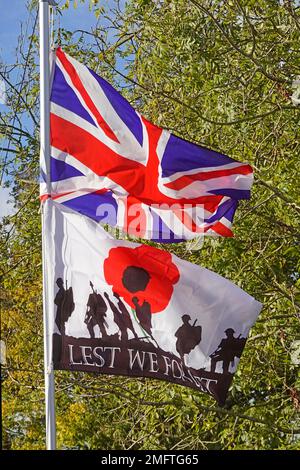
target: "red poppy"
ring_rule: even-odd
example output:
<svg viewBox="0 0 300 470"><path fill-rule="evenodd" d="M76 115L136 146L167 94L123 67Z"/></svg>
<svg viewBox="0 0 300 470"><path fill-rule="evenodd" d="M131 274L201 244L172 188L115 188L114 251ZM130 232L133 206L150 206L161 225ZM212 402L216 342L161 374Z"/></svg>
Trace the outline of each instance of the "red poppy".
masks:
<svg viewBox="0 0 300 470"><path fill-rule="evenodd" d="M178 268L172 261L172 257L169 252L160 250L156 248L144 245L141 245L136 248L122 247L118 247L110 249L108 256L105 260L103 266L105 278L108 284L112 286L114 292L118 294L134 309L133 297L137 297L140 306L145 301L150 304L151 313L163 311L167 306L171 298L173 291L173 285L178 282L180 276Z"/></svg>

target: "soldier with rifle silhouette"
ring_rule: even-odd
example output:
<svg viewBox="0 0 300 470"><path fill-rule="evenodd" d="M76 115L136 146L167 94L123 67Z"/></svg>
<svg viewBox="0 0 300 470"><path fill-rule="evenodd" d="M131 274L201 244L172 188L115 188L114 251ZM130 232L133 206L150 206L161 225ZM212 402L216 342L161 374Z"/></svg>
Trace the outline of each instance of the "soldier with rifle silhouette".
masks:
<svg viewBox="0 0 300 470"><path fill-rule="evenodd" d="M121 311L122 317L122 324L118 325L121 331L121 339L128 340L128 338L127 329L131 331L136 339L138 339L138 337L134 329L130 314L127 309L125 305L122 301L119 295L115 291L113 294L116 298L118 301L118 305L120 313Z"/></svg>
<svg viewBox="0 0 300 470"><path fill-rule="evenodd" d="M126 341L128 340L128 336L127 329L128 327L130 330L129 323L126 324L126 320L123 314L115 305L109 297L108 293L104 293L104 295L108 302L111 310L113 312L113 316L114 322L118 327L120 332L120 339ZM115 294L114 292L114 296L118 296ZM125 310L125 306L124 304L124 308ZM132 322L131 325L132 327Z"/></svg>
<svg viewBox="0 0 300 470"><path fill-rule="evenodd" d="M150 280L150 275L144 268L133 266L129 266L124 270L122 278L122 282L125 288L131 293L135 293L141 291L145 291L148 284ZM141 303L136 295L132 299L135 309L137 319L144 333L153 340L157 347L159 347L155 339L152 334L152 316L150 303L145 300Z"/></svg>
<svg viewBox="0 0 300 470"><path fill-rule="evenodd" d="M240 334L236 339L234 336L235 330L231 328L225 329L226 338L223 338L217 349L214 353L210 355L211 361L211 372L215 372L217 362L223 361L223 374L229 372L230 362L233 367L234 365L235 357L240 358L246 342L246 338L242 338Z"/></svg>
<svg viewBox="0 0 300 470"><path fill-rule="evenodd" d="M176 345L176 349L184 365L185 363L184 358L185 354L189 354L201 341L202 333L202 328L200 325L196 326L197 318L192 325L190 323L191 317L186 314L182 316L183 323L175 333L175 337L177 337Z"/></svg>
<svg viewBox="0 0 300 470"><path fill-rule="evenodd" d="M94 326L98 325L101 333L101 337L104 338L107 336L106 328L108 328L108 325L105 319L106 316L107 306L103 298L100 293L95 290L92 282L90 282L90 287L92 288L92 292L89 296L85 318L84 322L85 322L91 338L95 338Z"/></svg>
<svg viewBox="0 0 300 470"><path fill-rule="evenodd" d="M64 287L64 283L62 278L58 278L56 283L59 289L55 297L54 302L57 307L55 322L62 336L66 335L65 334L65 325L72 313L75 307L73 296L73 292L72 287L68 288L66 280L66 290Z"/></svg>

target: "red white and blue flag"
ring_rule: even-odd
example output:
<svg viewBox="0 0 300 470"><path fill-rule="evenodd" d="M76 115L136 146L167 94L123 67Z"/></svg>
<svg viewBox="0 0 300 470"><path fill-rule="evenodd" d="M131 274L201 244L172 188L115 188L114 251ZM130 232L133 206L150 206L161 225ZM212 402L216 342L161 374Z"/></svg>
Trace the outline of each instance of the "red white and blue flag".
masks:
<svg viewBox="0 0 300 470"><path fill-rule="evenodd" d="M94 220L119 228L132 235L161 242L174 242L191 239L204 234L232 237L231 225L239 199L249 199L253 176L253 171L250 165L184 140L151 123L142 116L107 82L93 71L65 53L60 48L56 50L51 93L51 194L49 194L45 183L41 183L41 199L50 198ZM42 167L42 176L45 180L46 171Z"/></svg>

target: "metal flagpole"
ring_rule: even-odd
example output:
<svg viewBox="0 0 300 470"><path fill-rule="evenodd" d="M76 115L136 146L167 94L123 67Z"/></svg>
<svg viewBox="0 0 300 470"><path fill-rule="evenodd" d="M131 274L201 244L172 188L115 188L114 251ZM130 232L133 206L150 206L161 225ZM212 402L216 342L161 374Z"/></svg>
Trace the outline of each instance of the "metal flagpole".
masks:
<svg viewBox="0 0 300 470"><path fill-rule="evenodd" d="M39 0L39 17L40 39L40 151L41 165L46 175L47 193L50 194L50 129L50 75L49 52L49 4L56 5L52 0ZM49 286L47 282L47 271L45 247L45 226L44 219L46 215L48 201L46 200L42 208L42 246L43 268L43 310L44 332L44 368L45 390L46 426L46 446L47 450L54 450L56 446L55 400L55 390L54 373L52 363L52 338L50 326L48 307L48 292Z"/></svg>

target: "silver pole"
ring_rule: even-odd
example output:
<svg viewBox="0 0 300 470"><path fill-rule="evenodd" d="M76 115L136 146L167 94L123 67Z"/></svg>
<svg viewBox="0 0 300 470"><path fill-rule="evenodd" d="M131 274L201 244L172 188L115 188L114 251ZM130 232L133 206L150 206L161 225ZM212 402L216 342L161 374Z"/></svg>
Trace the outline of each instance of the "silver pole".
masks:
<svg viewBox="0 0 300 470"><path fill-rule="evenodd" d="M41 166L44 170L47 180L47 192L49 195L51 191L50 184L50 86L49 44L49 0L39 0L39 16L40 38L40 150ZM54 450L56 446L55 400L55 390L54 373L52 363L52 340L49 317L47 309L48 303L48 291L46 258L45 247L46 247L44 230L45 226L44 220L48 209L47 199L43 204L42 213L42 247L43 269L43 310L44 332L44 367L45 389L46 427L46 446L47 450Z"/></svg>

